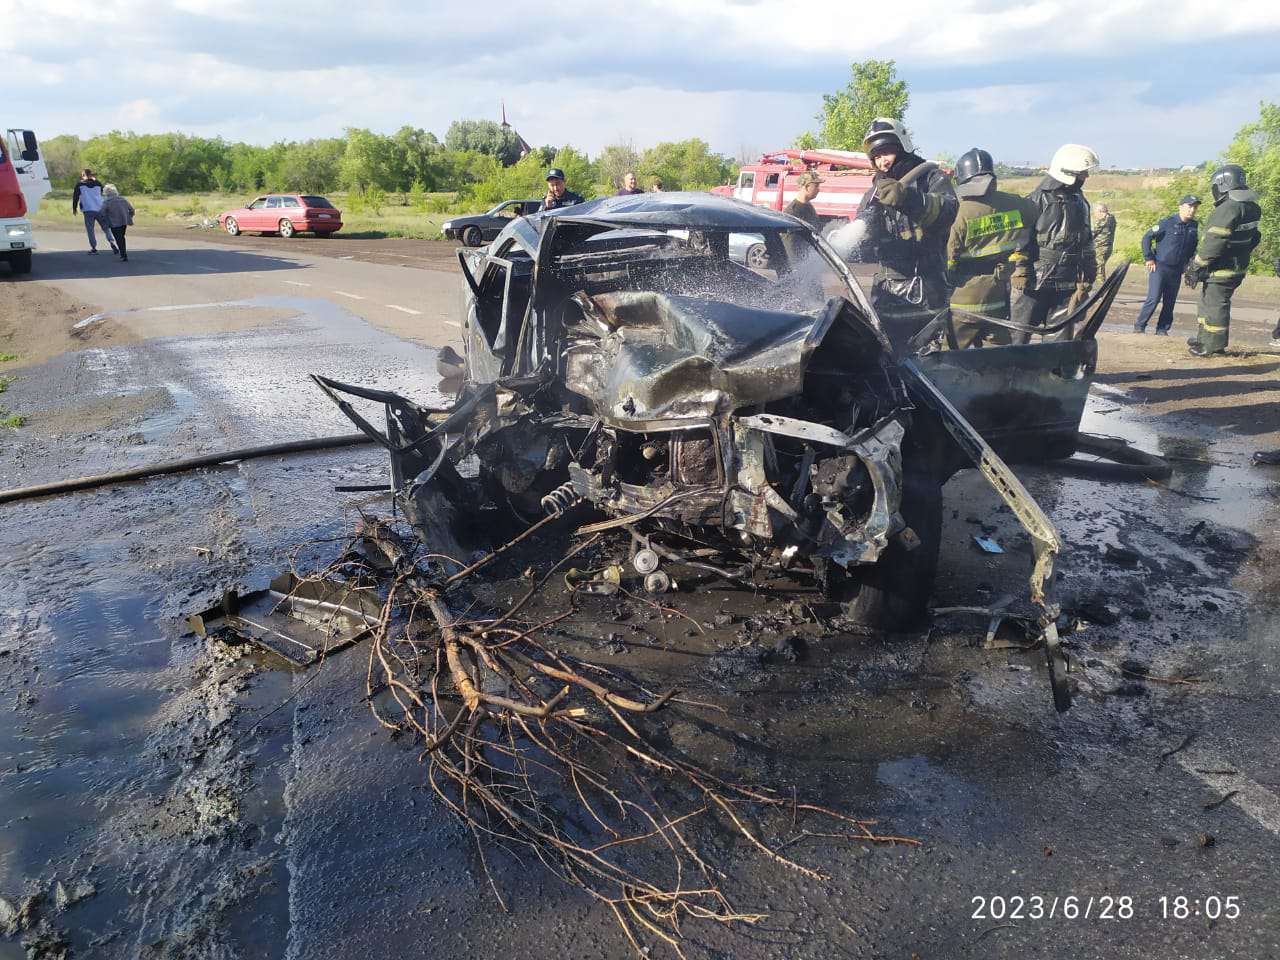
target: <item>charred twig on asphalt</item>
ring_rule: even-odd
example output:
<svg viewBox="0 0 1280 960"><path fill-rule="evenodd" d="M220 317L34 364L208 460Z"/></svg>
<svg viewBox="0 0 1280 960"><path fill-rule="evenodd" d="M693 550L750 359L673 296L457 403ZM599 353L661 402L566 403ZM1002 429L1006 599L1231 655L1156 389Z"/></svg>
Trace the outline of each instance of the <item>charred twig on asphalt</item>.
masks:
<svg viewBox="0 0 1280 960"><path fill-rule="evenodd" d="M719 886L724 877L705 838L708 828L727 827L768 860L821 881L825 875L784 855L784 849L801 838L915 844L912 838L876 834L873 823L797 800L793 790L783 794L732 783L660 747L645 734L647 718L679 701L675 688L655 693L609 670L549 647L546 630L576 610L530 623L515 619L559 569L600 540L599 533L567 550L509 609L493 618L455 614L444 594L460 588L467 576L506 550L505 546L454 575L427 571L388 525L365 518L359 533L391 577L370 644L365 699L378 722L389 730L417 736L431 789L473 834L487 880L503 908L507 907L489 863L494 850L533 857L552 873L609 907L636 952L648 953L643 941L661 941L682 957L683 922L691 918L729 924L760 922L765 914L737 910Z"/></svg>

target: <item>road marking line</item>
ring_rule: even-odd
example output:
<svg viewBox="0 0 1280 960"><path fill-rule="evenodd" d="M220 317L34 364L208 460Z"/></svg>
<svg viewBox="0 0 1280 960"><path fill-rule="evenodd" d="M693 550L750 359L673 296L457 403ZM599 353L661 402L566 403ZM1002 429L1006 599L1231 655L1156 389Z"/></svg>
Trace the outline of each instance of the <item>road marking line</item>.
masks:
<svg viewBox="0 0 1280 960"><path fill-rule="evenodd" d="M309 283L291 280L283 280L287 284L303 287L308 287L311 285Z"/></svg>
<svg viewBox="0 0 1280 960"><path fill-rule="evenodd" d="M1128 398L1130 393L1126 390L1112 386L1108 384L1098 383L1096 381L1090 384L1090 389L1095 390L1105 395Z"/></svg>
<svg viewBox="0 0 1280 960"><path fill-rule="evenodd" d="M339 290L334 290L333 293L356 300L363 300L366 299L362 296Z"/></svg>
<svg viewBox="0 0 1280 960"><path fill-rule="evenodd" d="M394 304L387 304L386 307L409 315L420 316L421 312L413 309Z"/></svg>
<svg viewBox="0 0 1280 960"><path fill-rule="evenodd" d="M1280 798L1266 788L1235 770L1237 765L1208 750L1193 748L1179 755L1178 762L1181 767L1222 796L1233 793L1229 800L1266 829L1280 837Z"/></svg>
<svg viewBox="0 0 1280 960"><path fill-rule="evenodd" d="M461 324L454 321L446 320L444 322L448 325L452 326L458 329L462 329Z"/></svg>

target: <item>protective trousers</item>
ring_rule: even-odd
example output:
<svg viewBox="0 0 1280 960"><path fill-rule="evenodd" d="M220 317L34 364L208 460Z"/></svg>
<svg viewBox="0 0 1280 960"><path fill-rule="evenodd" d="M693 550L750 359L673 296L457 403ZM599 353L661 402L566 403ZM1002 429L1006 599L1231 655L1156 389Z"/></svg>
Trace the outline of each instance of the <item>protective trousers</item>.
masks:
<svg viewBox="0 0 1280 960"><path fill-rule="evenodd" d="M1202 286L1197 312L1199 325L1199 332L1197 338L1206 352L1221 352L1226 348L1229 338L1230 316L1230 305L1233 294L1242 281L1242 277L1219 281L1206 281Z"/></svg>
<svg viewBox="0 0 1280 960"><path fill-rule="evenodd" d="M1028 290L1019 295L1015 295L1011 307L1012 319L1025 326L1045 327L1052 318L1055 322L1062 318L1052 316L1058 311L1068 306L1075 289L1070 287L1060 288L1050 286L1033 291ZM1072 338L1073 332L1072 325L1052 336L1053 340L1068 340ZM1031 334L1019 332L1015 336L1015 342L1021 344L1029 343Z"/></svg>
<svg viewBox="0 0 1280 960"><path fill-rule="evenodd" d="M1157 332L1166 332L1171 328L1174 318L1174 308L1181 277L1181 270L1157 263L1156 269L1149 275L1147 295L1135 323L1135 330L1144 333L1152 315L1159 305L1160 313L1157 323Z"/></svg>
<svg viewBox="0 0 1280 960"><path fill-rule="evenodd" d="M957 305L953 303L953 323L958 349L965 349L987 345L1000 346L1012 344L1012 330L995 324L985 323L976 316L968 315L958 311ZM985 304L980 315L998 319L1010 320L1010 309L1007 300L1001 304Z"/></svg>

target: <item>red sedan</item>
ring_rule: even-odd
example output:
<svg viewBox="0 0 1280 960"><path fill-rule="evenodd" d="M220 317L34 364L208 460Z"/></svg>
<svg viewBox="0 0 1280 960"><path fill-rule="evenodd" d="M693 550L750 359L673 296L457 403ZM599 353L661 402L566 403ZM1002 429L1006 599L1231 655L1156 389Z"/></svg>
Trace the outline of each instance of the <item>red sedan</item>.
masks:
<svg viewBox="0 0 1280 960"><path fill-rule="evenodd" d="M318 237L326 237L342 228L341 213L325 197L289 194L260 196L243 208L219 214L219 223L232 237L244 232L278 233L286 239L300 232L312 232Z"/></svg>

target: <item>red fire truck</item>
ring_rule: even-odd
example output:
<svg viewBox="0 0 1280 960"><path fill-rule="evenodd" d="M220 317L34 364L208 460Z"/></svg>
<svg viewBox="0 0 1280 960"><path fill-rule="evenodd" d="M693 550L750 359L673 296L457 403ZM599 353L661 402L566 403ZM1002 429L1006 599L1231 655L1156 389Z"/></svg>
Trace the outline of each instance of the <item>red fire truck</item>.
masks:
<svg viewBox="0 0 1280 960"><path fill-rule="evenodd" d="M820 190L813 203L818 214L826 221L853 218L863 194L870 188L873 168L866 154L852 151L787 149L764 154L758 163L741 167L736 185L728 185L714 188L712 192L781 211L799 192L797 180L801 174L812 171L821 179Z"/></svg>

